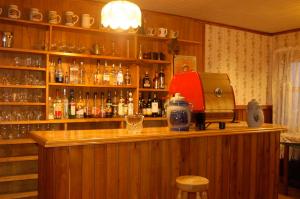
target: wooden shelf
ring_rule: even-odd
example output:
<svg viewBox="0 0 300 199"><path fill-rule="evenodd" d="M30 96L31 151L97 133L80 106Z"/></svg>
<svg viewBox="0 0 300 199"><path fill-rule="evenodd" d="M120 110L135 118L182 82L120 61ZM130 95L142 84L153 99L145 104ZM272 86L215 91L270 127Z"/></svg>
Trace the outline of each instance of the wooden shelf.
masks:
<svg viewBox="0 0 300 199"><path fill-rule="evenodd" d="M21 192L17 193L5 194L0 194L0 198L3 199L16 199L21 198L34 197L38 195L38 192L36 191L31 191L29 192Z"/></svg>
<svg viewBox="0 0 300 199"><path fill-rule="evenodd" d="M142 34L138 34L138 36L137 34L138 38L146 39L153 40L167 41L171 39L168 39L170 38L164 37L150 36Z"/></svg>
<svg viewBox="0 0 300 199"><path fill-rule="evenodd" d="M36 143L35 141L29 138L24 138L22 139L0 139L0 145L8 145L23 144L29 144Z"/></svg>
<svg viewBox="0 0 300 199"><path fill-rule="evenodd" d="M51 124L51 122L56 123L85 123L102 122L118 122L125 121L125 119L123 118L117 117L119 118L90 118L74 119L60 119L48 120Z"/></svg>
<svg viewBox="0 0 300 199"><path fill-rule="evenodd" d="M0 159L0 163L7 162L14 162L23 161L27 161L38 160L38 156L37 155L35 156L24 156L8 157L1 157Z"/></svg>
<svg viewBox="0 0 300 199"><path fill-rule="evenodd" d="M178 42L190 44L201 45L203 44L203 42L190 40L178 39Z"/></svg>
<svg viewBox="0 0 300 199"><path fill-rule="evenodd" d="M23 174L25 175L21 175L7 176L0 176L0 182L5 182L16 181L27 180L31 180L38 179L38 174Z"/></svg>
<svg viewBox="0 0 300 199"><path fill-rule="evenodd" d="M19 125L26 124L24 125L29 124L46 124L51 123L50 121L52 120L47 121L49 120L24 120L22 121L0 121L0 124L3 125L8 125L21 124ZM53 121L52 123L54 123Z"/></svg>
<svg viewBox="0 0 300 199"><path fill-rule="evenodd" d="M132 62L136 62L136 59L134 58L121 57L111 56L107 56L97 55L87 54L73 53L65 52L49 51L49 54L52 55L62 56L69 57L87 58L94 59L108 60L117 61L123 61Z"/></svg>
<svg viewBox="0 0 300 199"><path fill-rule="evenodd" d="M50 24L42 22L38 22L27 20L17 19L13 19L5 17L0 17L0 21L3 22L14 23L28 25L40 26L42 27L49 28L50 26Z"/></svg>
<svg viewBox="0 0 300 199"><path fill-rule="evenodd" d="M155 60L147 59L138 60L142 63L155 64L170 64L171 62L170 61L162 60Z"/></svg>
<svg viewBox="0 0 300 199"><path fill-rule="evenodd" d="M47 104L45 103L41 103L37 102L39 103L33 102L0 102L0 106L8 105L9 106L44 106Z"/></svg>
<svg viewBox="0 0 300 199"><path fill-rule="evenodd" d="M136 89L137 87L138 86L130 85L128 86L124 85L120 86L108 85L101 85L85 84L73 84L57 83L48 83L49 86L55 86L72 87L84 87L101 88L117 88L132 89Z"/></svg>
<svg viewBox="0 0 300 199"><path fill-rule="evenodd" d="M39 89L44 89L47 87L45 86L31 85L0 85L0 88L23 88L34 89L38 88Z"/></svg>
<svg viewBox="0 0 300 199"><path fill-rule="evenodd" d="M160 89L146 88L140 88L139 91L142 92L168 92L168 89Z"/></svg>
<svg viewBox="0 0 300 199"><path fill-rule="evenodd" d="M37 50L30 49L16 48L8 48L0 47L0 51L13 52L20 53L24 53L39 54L47 54L48 52L49 51Z"/></svg>
<svg viewBox="0 0 300 199"><path fill-rule="evenodd" d="M168 119L165 117L145 117L144 120L147 121L165 121Z"/></svg>
<svg viewBox="0 0 300 199"><path fill-rule="evenodd" d="M54 29L60 29L74 31L79 31L95 33L99 33L112 34L117 35L132 36L136 36L136 34L134 33L123 32L113 31L108 30L110 29L100 28L99 29L93 28L85 28L74 26L67 26L59 24L52 24L54 25L49 25Z"/></svg>
<svg viewBox="0 0 300 199"><path fill-rule="evenodd" d="M0 65L0 69L8 69L17 70L21 70L36 71L46 71L46 68L31 67L23 66L8 66Z"/></svg>

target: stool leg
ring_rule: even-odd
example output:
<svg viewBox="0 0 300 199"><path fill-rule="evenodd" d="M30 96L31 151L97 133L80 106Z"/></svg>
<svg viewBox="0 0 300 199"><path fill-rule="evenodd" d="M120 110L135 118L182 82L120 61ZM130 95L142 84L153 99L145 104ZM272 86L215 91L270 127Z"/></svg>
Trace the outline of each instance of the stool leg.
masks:
<svg viewBox="0 0 300 199"><path fill-rule="evenodd" d="M182 191L180 189L178 192L177 199L182 199Z"/></svg>
<svg viewBox="0 0 300 199"><path fill-rule="evenodd" d="M183 197L181 198L185 199L188 199L188 192L183 191L182 193Z"/></svg>
<svg viewBox="0 0 300 199"><path fill-rule="evenodd" d="M196 199L201 199L200 194L200 192L196 192Z"/></svg>
<svg viewBox="0 0 300 199"><path fill-rule="evenodd" d="M206 191L202 192L201 196L202 194L202 199L208 199L208 195L207 191Z"/></svg>

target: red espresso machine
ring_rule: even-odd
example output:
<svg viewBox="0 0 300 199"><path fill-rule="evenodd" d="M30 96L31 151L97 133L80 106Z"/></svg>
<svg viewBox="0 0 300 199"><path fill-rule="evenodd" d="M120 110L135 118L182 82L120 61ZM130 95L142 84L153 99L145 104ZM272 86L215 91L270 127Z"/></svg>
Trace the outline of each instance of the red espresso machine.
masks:
<svg viewBox="0 0 300 199"><path fill-rule="evenodd" d="M196 129L204 130L209 124L214 123L219 123L219 128L224 130L226 122L233 122L234 120L235 99L233 89L230 84L230 80L227 74L219 73L200 73L192 71L177 73L172 79L170 85L169 90L169 94L174 95L172 94L179 93L186 98L186 100L193 105L192 114L192 119L196 124Z"/></svg>

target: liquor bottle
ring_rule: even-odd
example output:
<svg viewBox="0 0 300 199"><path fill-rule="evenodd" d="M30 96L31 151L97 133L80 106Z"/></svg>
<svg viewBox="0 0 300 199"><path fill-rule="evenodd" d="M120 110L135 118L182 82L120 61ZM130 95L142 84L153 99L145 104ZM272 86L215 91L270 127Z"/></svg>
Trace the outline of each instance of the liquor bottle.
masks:
<svg viewBox="0 0 300 199"><path fill-rule="evenodd" d="M160 88L160 84L159 80L160 80L158 72L155 72L155 76L153 80L153 88L155 89L159 89Z"/></svg>
<svg viewBox="0 0 300 199"><path fill-rule="evenodd" d="M79 67L75 60L73 60L73 64L71 64L69 68L70 84L78 84L79 68Z"/></svg>
<svg viewBox="0 0 300 199"><path fill-rule="evenodd" d="M54 112L53 101L51 97L48 98L49 110L48 115L48 119L54 119Z"/></svg>
<svg viewBox="0 0 300 199"><path fill-rule="evenodd" d="M128 108L129 96L129 92L127 89L126 94L126 95L123 107L124 113L124 115L128 115Z"/></svg>
<svg viewBox="0 0 300 199"><path fill-rule="evenodd" d="M128 65L126 68L126 72L124 77L124 81L125 85L131 85L131 76Z"/></svg>
<svg viewBox="0 0 300 199"><path fill-rule="evenodd" d="M61 99L59 95L59 91L60 90L56 89L56 96L53 103L54 111L54 119L61 119L62 117L62 103Z"/></svg>
<svg viewBox="0 0 300 199"><path fill-rule="evenodd" d="M101 118L105 118L106 117L105 106L104 98L104 94L105 93L101 92L101 101L100 110L100 114L99 114Z"/></svg>
<svg viewBox="0 0 300 199"><path fill-rule="evenodd" d="M124 110L124 105L125 99L123 97L123 92L121 89L120 94L118 106L118 114L121 118L122 117L125 115Z"/></svg>
<svg viewBox="0 0 300 199"><path fill-rule="evenodd" d="M113 117L117 117L118 115L118 109L117 94L117 90L116 92L115 90L114 95L112 99L112 115Z"/></svg>
<svg viewBox="0 0 300 199"><path fill-rule="evenodd" d="M72 89L71 88L70 92L68 110L69 108L69 117L70 119L74 119L76 116L76 103L74 95L74 90Z"/></svg>
<svg viewBox="0 0 300 199"><path fill-rule="evenodd" d="M85 70L84 63L85 62L81 61L79 67L79 79L78 83L81 84L85 84L85 77L86 71Z"/></svg>
<svg viewBox="0 0 300 199"><path fill-rule="evenodd" d="M165 76L162 66L159 73L159 87L160 89L164 89L165 87Z"/></svg>
<svg viewBox="0 0 300 199"><path fill-rule="evenodd" d="M112 104L111 97L111 93L112 92L108 91L106 103L106 117L111 118L113 114L112 111Z"/></svg>
<svg viewBox="0 0 300 199"><path fill-rule="evenodd" d="M84 118L84 108L85 106L84 101L81 94L81 91L79 91L79 95L78 100L76 104L76 118Z"/></svg>
<svg viewBox="0 0 300 199"><path fill-rule="evenodd" d="M143 102L143 103L142 107L143 105L142 109L142 113L146 118L147 116L147 102L149 102L144 99Z"/></svg>
<svg viewBox="0 0 300 199"><path fill-rule="evenodd" d="M110 74L107 62L106 60L105 62L103 74L103 78L102 83L105 85L109 85L110 83Z"/></svg>
<svg viewBox="0 0 300 199"><path fill-rule="evenodd" d="M68 119L69 115L68 106L69 102L67 96L67 90L65 89L63 89L63 117L64 119Z"/></svg>
<svg viewBox="0 0 300 199"><path fill-rule="evenodd" d="M68 72L65 72L64 79L64 83L69 84L70 83L69 76Z"/></svg>
<svg viewBox="0 0 300 199"><path fill-rule="evenodd" d="M58 58L58 64L56 65L55 72L55 82L59 83L63 83L63 81L64 83L63 78L64 73L63 75L62 61L61 58Z"/></svg>
<svg viewBox="0 0 300 199"><path fill-rule="evenodd" d="M159 116L159 112L158 108L159 110L159 105L156 93L153 94L153 99L151 103L151 107L152 117L157 117Z"/></svg>
<svg viewBox="0 0 300 199"><path fill-rule="evenodd" d="M128 115L133 115L134 113L134 109L133 96L131 90L129 93L128 108Z"/></svg>
<svg viewBox="0 0 300 199"><path fill-rule="evenodd" d="M115 67L115 66L113 63L112 66L110 74L110 85L117 85L117 73Z"/></svg>
<svg viewBox="0 0 300 199"><path fill-rule="evenodd" d="M85 106L84 109L84 118L90 118L91 116L91 110L90 103L89 92L86 92Z"/></svg>
<svg viewBox="0 0 300 199"><path fill-rule="evenodd" d="M121 62L119 65L118 73L117 71L116 77L117 85L123 85L124 81L124 77Z"/></svg>
<svg viewBox="0 0 300 199"><path fill-rule="evenodd" d="M142 45L140 44L139 48L139 52L138 59L141 59L139 60L143 59Z"/></svg>
<svg viewBox="0 0 300 199"><path fill-rule="evenodd" d="M143 114L143 110L144 100L143 93L140 92L139 95L138 108L138 112L139 114Z"/></svg>
<svg viewBox="0 0 300 199"><path fill-rule="evenodd" d="M55 63L53 59L52 58L49 68L49 82L54 83L55 81Z"/></svg>
<svg viewBox="0 0 300 199"><path fill-rule="evenodd" d="M94 92L93 104L92 109L92 117L95 118L99 117L99 108L97 102L97 92Z"/></svg>
<svg viewBox="0 0 300 199"><path fill-rule="evenodd" d="M149 93L147 105L147 109L146 113L147 117L151 117L152 115L152 109L151 105L152 105L151 93Z"/></svg>
<svg viewBox="0 0 300 199"><path fill-rule="evenodd" d="M100 60L97 60L97 65L96 70L94 74L94 84L96 85L100 85L102 82L102 77L103 79L101 71L100 66L101 65Z"/></svg>
<svg viewBox="0 0 300 199"><path fill-rule="evenodd" d="M147 70L143 79L143 86L142 84L143 88L151 88L151 81L149 75Z"/></svg>

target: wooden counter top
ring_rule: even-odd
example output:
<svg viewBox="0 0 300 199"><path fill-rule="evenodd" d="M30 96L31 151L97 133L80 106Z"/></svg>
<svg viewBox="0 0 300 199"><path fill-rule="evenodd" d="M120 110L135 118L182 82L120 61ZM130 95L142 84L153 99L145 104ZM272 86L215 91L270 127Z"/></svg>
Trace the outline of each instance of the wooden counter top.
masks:
<svg viewBox="0 0 300 199"><path fill-rule="evenodd" d="M240 123L238 124L228 124L226 129L220 130L215 126L210 126L207 130L203 131L197 131L191 130L187 132L185 131L180 132L174 131L169 131L168 127L150 128L144 128L142 133L136 134L132 134L128 133L126 129L115 129L93 130L77 130L55 131L36 131L31 133L31 137L39 144L45 147L72 146L76 145L99 144L129 142L143 141L150 140L171 139L180 138L195 137L208 136L225 135L246 134L255 133L272 132L277 131L279 132L287 130L281 126L270 124L265 124L260 128L248 128L245 123Z"/></svg>

